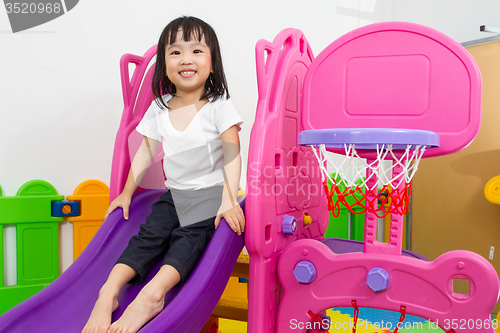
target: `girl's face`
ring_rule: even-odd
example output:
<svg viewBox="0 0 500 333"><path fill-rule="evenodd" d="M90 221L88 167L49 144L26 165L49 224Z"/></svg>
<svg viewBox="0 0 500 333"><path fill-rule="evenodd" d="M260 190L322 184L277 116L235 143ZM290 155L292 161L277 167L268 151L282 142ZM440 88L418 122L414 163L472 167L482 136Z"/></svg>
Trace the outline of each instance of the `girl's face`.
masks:
<svg viewBox="0 0 500 333"><path fill-rule="evenodd" d="M185 42L181 31L179 29L175 43L166 45L165 53L166 75L176 87L176 95L180 97L186 94L195 94L199 96L203 95L205 83L208 78L212 68L210 49L206 44L204 36L199 42L193 37L187 42Z"/></svg>

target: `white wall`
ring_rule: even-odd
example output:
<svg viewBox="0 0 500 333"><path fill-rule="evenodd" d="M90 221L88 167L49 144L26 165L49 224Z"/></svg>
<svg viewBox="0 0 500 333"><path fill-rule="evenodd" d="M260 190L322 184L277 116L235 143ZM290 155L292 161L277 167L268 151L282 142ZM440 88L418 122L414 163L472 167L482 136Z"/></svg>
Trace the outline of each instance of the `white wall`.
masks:
<svg viewBox="0 0 500 333"><path fill-rule="evenodd" d="M440 30L460 42L487 36L478 32L480 24L500 27L500 2L493 0L470 1L462 0L319 0L307 2L300 0L279 1L275 0L234 1L214 0L165 1L155 0L133 1L129 0L81 0L75 8L63 16L45 24L20 33L11 33L6 11L0 7L0 184L4 195L15 195L21 185L31 179L43 179L53 184L60 194L71 195L78 184L87 179L98 179L109 184L110 171L114 139L123 107L121 94L119 60L123 53L142 54L155 43L164 26L171 20L181 15L199 16L213 26L219 36L231 95L245 123L241 138L244 156L247 155L251 125L253 121L257 99L254 53L255 42L262 38L272 41L278 32L287 27L302 29L317 54L332 41L348 31L373 22L403 20L424 24ZM62 262L64 270L72 261L71 224L63 223L61 227ZM5 237L11 237L11 230Z"/></svg>

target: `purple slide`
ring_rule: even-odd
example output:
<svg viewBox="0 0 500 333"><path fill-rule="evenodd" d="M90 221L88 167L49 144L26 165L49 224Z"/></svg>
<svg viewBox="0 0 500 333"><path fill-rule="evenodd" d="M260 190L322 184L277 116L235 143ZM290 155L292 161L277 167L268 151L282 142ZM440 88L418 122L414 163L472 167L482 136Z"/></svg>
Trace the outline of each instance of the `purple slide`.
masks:
<svg viewBox="0 0 500 333"><path fill-rule="evenodd" d="M130 209L130 218L126 222L122 217L122 210L118 209L110 215L80 257L56 280L37 294L0 316L0 333L80 333L90 314L99 291L118 257L126 246L130 237L138 232L139 226L150 212L152 204L160 197L164 190L146 190L134 196ZM244 243L243 235L239 236L231 230L225 221L222 221L197 266L189 278L183 285L176 287L167 294L164 310L140 330L141 333L186 332L198 333L209 317L221 296ZM126 285L119 299L120 306L113 314L113 320L117 319L138 293L142 287ZM145 283L156 273L161 264L160 260ZM244 211L244 201L239 204Z"/></svg>

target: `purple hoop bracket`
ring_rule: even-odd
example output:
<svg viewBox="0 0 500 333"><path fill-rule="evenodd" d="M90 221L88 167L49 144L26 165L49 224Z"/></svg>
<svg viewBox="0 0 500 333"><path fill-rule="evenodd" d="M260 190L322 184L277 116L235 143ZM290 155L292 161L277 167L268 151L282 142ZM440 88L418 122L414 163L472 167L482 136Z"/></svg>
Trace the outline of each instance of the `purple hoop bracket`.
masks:
<svg viewBox="0 0 500 333"><path fill-rule="evenodd" d="M429 148L434 148L439 147L440 142L438 133L426 130L406 129L384 128L338 128L334 129L326 129L308 130L300 132L298 136L298 145L319 147L319 144L325 144L325 148L344 148L344 144L355 144L356 149L377 149L377 144L392 145L393 149L397 150L406 149L409 144L413 148L418 145L423 145Z"/></svg>

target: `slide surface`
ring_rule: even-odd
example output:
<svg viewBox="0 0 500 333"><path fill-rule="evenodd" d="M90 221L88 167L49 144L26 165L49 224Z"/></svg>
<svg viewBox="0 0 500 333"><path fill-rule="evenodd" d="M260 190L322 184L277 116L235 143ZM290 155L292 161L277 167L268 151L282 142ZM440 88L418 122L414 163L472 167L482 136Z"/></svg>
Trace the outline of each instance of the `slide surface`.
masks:
<svg viewBox="0 0 500 333"><path fill-rule="evenodd" d="M144 223L145 217L150 213L152 204L160 197L164 190L146 190L134 196L130 209L130 217L128 221L122 219L122 210L118 209L109 216L83 253L59 278L37 294L0 316L0 333L74 333L80 333L90 314L99 292L115 262L128 243L130 237L138 232L140 224ZM181 286L176 287L167 294L165 309L139 331L143 333L186 332L199 332L215 307L225 287L237 259L244 245L244 238L233 232L226 223L222 221L197 266L187 281ZM112 314L115 321L135 297L142 287L126 285L119 299L120 307ZM145 283L158 271L162 258L150 274ZM244 211L244 202L240 202L241 207Z"/></svg>

